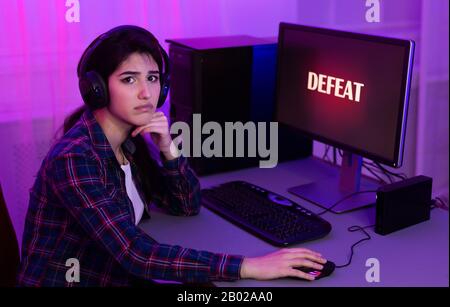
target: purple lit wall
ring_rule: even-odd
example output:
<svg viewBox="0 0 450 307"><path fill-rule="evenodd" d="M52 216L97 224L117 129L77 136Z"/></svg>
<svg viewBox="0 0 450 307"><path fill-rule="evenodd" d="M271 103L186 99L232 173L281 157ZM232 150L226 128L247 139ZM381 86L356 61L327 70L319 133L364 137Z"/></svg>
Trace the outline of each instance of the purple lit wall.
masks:
<svg viewBox="0 0 450 307"><path fill-rule="evenodd" d="M380 0L380 22L367 22L365 0L150 0L78 0L51 0L47 1L25 0L0 0L0 134L2 158L0 164L0 180L13 222L20 242L28 199L28 191L33 182L35 174L54 134L69 111L81 104L77 86L76 67L79 57L85 48L96 36L119 24L134 24L145 27L155 34L161 42L169 38L182 38L242 34L264 37L277 36L280 21L412 39L417 43L404 166L400 170L409 175L424 174L434 178L434 195L448 195L448 0ZM65 15L73 3L80 3L79 22L68 22ZM316 142L315 155L321 155L324 146ZM167 112L169 107L167 103L163 110Z"/></svg>

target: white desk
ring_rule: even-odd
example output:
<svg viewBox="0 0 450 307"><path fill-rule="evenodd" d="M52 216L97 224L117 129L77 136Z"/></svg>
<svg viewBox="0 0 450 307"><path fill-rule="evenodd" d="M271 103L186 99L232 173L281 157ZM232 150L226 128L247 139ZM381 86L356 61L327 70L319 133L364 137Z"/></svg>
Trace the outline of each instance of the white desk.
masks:
<svg viewBox="0 0 450 307"><path fill-rule="evenodd" d="M289 279L281 279L268 281L244 280L233 282L215 282L216 286L239 287L301 287L322 286L329 287L352 286L370 287L377 286L449 286L449 231L448 212L437 208L431 211L431 220L384 236L377 235L372 228L365 229L373 238L356 246L352 262L348 267L337 269L331 276L312 282ZM249 256L259 256L278 249L228 222L205 208L202 209L199 215L191 217L178 217L167 215L157 209L152 211L152 218L141 223L140 226L159 242L214 252L237 254ZM282 163L272 169L254 168L219 174L200 178L202 188L232 180L245 180L285 196L315 212L320 212L322 209L288 193L287 188L292 186L317 180L336 173L336 169L314 158ZM324 238L295 246L309 248L319 252L338 265L347 264L351 245L366 236L361 232L348 232L347 228L353 225L366 226L375 224L375 211L373 207L339 215L328 213L322 216L332 224L333 230ZM380 283L368 283L365 278L367 270L366 261L370 258L378 258L380 265Z"/></svg>

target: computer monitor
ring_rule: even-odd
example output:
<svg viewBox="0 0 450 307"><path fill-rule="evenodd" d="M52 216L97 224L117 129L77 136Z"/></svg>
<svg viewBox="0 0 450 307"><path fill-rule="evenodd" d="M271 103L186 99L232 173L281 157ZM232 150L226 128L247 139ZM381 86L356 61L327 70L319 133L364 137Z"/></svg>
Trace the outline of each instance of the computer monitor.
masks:
<svg viewBox="0 0 450 307"><path fill-rule="evenodd" d="M277 99L275 117L278 122L295 128L311 138L343 150L342 164L339 176L316 182L290 188L290 192L324 208L335 206L331 211L339 213L374 204L376 193L367 191L375 191L378 187L378 183L361 176L362 156L395 168L402 165L414 49L414 41L382 37L285 23L281 23L279 28L278 51ZM346 199L337 205L337 201Z"/></svg>

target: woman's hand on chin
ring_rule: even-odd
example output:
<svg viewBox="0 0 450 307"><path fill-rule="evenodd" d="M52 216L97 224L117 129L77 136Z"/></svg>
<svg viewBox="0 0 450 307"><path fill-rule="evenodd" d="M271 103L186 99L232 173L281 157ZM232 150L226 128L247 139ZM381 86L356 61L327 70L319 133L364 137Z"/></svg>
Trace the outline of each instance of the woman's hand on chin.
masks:
<svg viewBox="0 0 450 307"><path fill-rule="evenodd" d="M177 158L181 155L179 151L173 142L172 138L169 131L168 119L163 112L155 112L153 115L151 120L148 124L136 127L130 136L134 137L139 134L143 135L146 133L150 133L152 140L167 160L172 160Z"/></svg>

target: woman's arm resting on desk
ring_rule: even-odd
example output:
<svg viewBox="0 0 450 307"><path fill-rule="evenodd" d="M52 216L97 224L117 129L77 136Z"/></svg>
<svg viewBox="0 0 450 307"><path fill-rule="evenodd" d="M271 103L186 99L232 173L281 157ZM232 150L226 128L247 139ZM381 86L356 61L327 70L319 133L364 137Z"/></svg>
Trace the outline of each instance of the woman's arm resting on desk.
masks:
<svg viewBox="0 0 450 307"><path fill-rule="evenodd" d="M61 203L75 220L91 238L109 252L123 268L134 275L144 279L157 279L180 280L190 282L206 282L212 280L238 280L242 257L201 251L157 243L132 222L131 213L127 204L120 203L110 197L101 179L102 175L97 161L82 154L67 154L52 161L52 166L48 173L51 185Z"/></svg>

